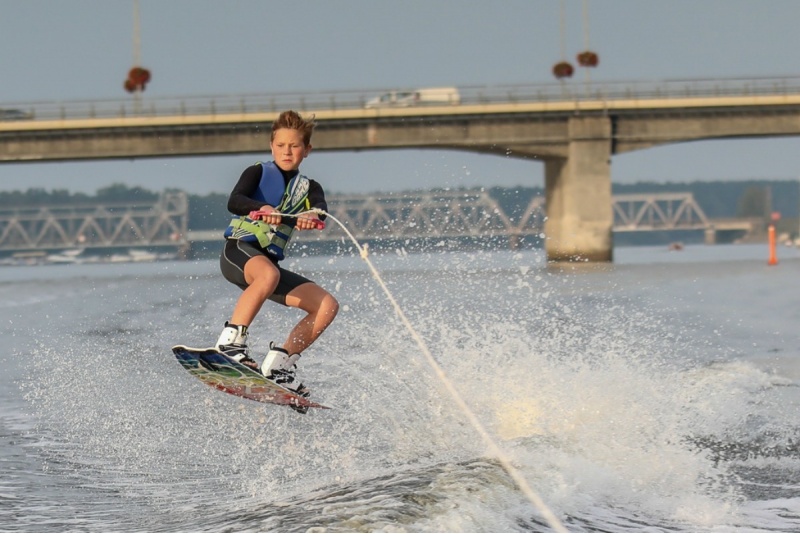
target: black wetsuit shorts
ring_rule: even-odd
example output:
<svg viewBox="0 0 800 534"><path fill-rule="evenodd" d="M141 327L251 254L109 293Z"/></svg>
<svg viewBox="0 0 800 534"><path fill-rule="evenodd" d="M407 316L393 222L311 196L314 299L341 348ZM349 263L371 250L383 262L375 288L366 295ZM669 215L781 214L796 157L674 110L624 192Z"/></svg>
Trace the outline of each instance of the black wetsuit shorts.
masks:
<svg viewBox="0 0 800 534"><path fill-rule="evenodd" d="M244 267L247 261L256 256L264 256L275 264L280 274L278 285L269 299L282 305L286 305L285 299L288 293L297 287L305 283L313 283L312 281L300 275L282 268L277 261L259 247L251 243L235 239L227 239L220 257L220 268L225 279L244 290L248 287L244 274Z"/></svg>

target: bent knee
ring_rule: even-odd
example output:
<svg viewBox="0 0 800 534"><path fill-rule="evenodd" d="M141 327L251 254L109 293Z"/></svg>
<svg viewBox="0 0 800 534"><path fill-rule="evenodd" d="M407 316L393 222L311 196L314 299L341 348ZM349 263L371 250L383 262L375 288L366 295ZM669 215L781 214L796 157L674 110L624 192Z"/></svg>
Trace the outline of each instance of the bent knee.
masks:
<svg viewBox="0 0 800 534"><path fill-rule="evenodd" d="M321 303L320 310L328 316L332 321L338 313L339 309L339 303L337 299L328 293L323 299Z"/></svg>

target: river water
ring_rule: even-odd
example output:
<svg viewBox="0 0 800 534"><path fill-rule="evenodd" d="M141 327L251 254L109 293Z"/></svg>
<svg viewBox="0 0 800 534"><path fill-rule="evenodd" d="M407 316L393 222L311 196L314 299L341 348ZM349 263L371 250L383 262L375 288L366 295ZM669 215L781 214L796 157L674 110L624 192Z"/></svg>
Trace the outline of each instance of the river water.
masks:
<svg viewBox="0 0 800 534"><path fill-rule="evenodd" d="M301 415L282 407L260 405L211 390L182 370L169 351L172 344L211 345L228 316L239 293L219 275L216 261L4 267L0 271L0 364L0 531L382 531L457 532L553 530L545 510L517 488L433 370L362 259L344 247L337 256L294 259L287 262L336 294L343 308L333 327L301 359L300 373L317 400L333 408ZM800 255L796 249L779 249L780 264L768 267L766 245L697 246L670 253L664 248L617 248L614 264L548 268L541 251L406 253L402 248L369 256L411 324L491 439L565 528L574 531L800 531ZM253 325L251 342L259 357L294 324L295 312L269 303Z"/></svg>

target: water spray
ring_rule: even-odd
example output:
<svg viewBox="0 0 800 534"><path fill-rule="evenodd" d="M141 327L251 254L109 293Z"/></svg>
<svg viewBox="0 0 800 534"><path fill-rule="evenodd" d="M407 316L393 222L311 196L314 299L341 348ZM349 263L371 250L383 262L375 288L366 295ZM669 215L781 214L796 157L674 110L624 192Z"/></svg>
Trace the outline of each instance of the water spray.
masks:
<svg viewBox="0 0 800 534"><path fill-rule="evenodd" d="M369 258L367 245L362 246L343 223L326 211L317 208L288 216L297 217L313 213L323 215L337 223L350 239L369 268L373 276L381 287L401 321L405 326L418 346L426 361L442 384L467 418L475 431L483 440L492 455L494 455L504 469L535 508L538 509L551 528L558 532L568 532L561 522L528 483L518 469L514 467L510 459L497 444L466 403L442 368L436 361L422 338L415 329L384 282L378 271ZM269 214L285 216L278 212L273 211L268 213L262 212L253 212L249 215L253 218ZM317 230L325 227L324 221L314 223Z"/></svg>

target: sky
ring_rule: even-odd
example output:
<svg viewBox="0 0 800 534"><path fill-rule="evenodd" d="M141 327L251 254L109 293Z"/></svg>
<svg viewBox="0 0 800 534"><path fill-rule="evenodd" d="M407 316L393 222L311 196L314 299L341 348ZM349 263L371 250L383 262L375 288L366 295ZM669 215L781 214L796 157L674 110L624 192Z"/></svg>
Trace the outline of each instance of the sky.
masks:
<svg viewBox="0 0 800 534"><path fill-rule="evenodd" d="M392 88L552 83L551 65L589 48L599 54L601 64L590 75L597 82L800 76L797 53L800 48L800 0L279 0L139 0L139 48L134 43L134 0L0 0L0 107L27 107L36 102L130 99L122 87L138 48L141 64L153 73L144 98L209 95L356 90L377 94ZM313 153L303 164L301 172L321 182L327 191L337 193L397 191L421 187L544 186L544 165L540 162L458 151L410 150ZM194 194L228 193L247 164L270 157L266 139L264 154L82 162L0 164L0 190L23 190L33 187L91 193L116 182L150 189L179 188ZM681 143L612 156L612 182L616 183L757 179L800 179L800 139L791 137ZM566 83L579 84L584 79L580 71Z"/></svg>

